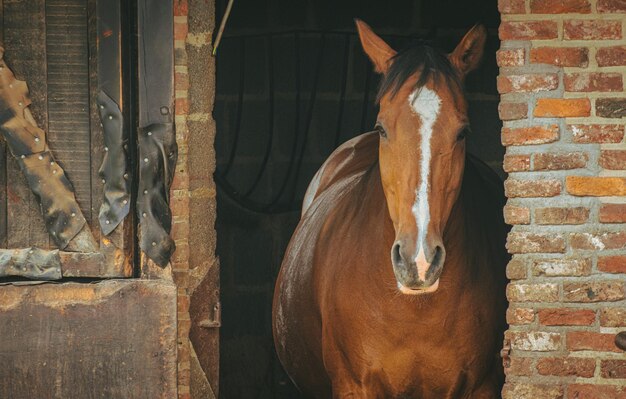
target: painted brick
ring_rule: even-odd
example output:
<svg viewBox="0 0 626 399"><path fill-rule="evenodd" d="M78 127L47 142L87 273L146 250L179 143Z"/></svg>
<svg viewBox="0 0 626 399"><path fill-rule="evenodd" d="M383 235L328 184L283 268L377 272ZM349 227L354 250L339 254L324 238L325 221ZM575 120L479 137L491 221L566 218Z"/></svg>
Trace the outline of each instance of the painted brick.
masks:
<svg viewBox="0 0 626 399"><path fill-rule="evenodd" d="M621 21L611 20L570 20L568 21L564 21L563 27L564 37L567 40L595 40L612 39L617 40L622 38Z"/></svg>
<svg viewBox="0 0 626 399"><path fill-rule="evenodd" d="M508 173L510 172L529 171L530 169L530 155L505 155L503 163L503 167L504 171Z"/></svg>
<svg viewBox="0 0 626 399"><path fill-rule="evenodd" d="M612 379L622 379L626 378L626 360L620 359L616 359L614 360L602 360L600 365L601 373L600 373L602 377Z"/></svg>
<svg viewBox="0 0 626 399"><path fill-rule="evenodd" d="M503 210L504 214L505 222L510 225L525 225L530 223L530 209L526 207L521 207L506 205Z"/></svg>
<svg viewBox="0 0 626 399"><path fill-rule="evenodd" d="M566 91L573 92L586 92L601 91L605 92L622 91L623 87L622 75L619 73L573 73L564 75L564 86Z"/></svg>
<svg viewBox="0 0 626 399"><path fill-rule="evenodd" d="M501 67L507 67L520 66L524 65L525 59L525 51L522 47L517 49L501 49L496 52L497 65Z"/></svg>
<svg viewBox="0 0 626 399"><path fill-rule="evenodd" d="M534 112L534 116L539 117L581 117L590 116L591 106L589 99L584 98L576 99L563 99L541 98L537 100Z"/></svg>
<svg viewBox="0 0 626 399"><path fill-rule="evenodd" d="M524 284L518 283L510 283L507 287L507 298L512 302L554 302L558 301L558 296L559 288L557 284L549 283Z"/></svg>
<svg viewBox="0 0 626 399"><path fill-rule="evenodd" d="M570 244L574 249L593 250L616 249L620 249L626 247L626 231L619 231L617 232L591 233L572 233L570 236Z"/></svg>
<svg viewBox="0 0 626 399"><path fill-rule="evenodd" d="M590 125L574 124L567 126L567 130L571 132L574 142L583 144L592 143L620 143L624 137L624 126L616 124L612 125L610 124L596 124Z"/></svg>
<svg viewBox="0 0 626 399"><path fill-rule="evenodd" d="M607 273L626 273L626 255L618 255L614 256L603 256L599 257L597 266L598 270Z"/></svg>
<svg viewBox="0 0 626 399"><path fill-rule="evenodd" d="M588 48L572 47L540 47L531 49L530 54L530 62L533 63L549 64L558 66L571 67L588 67Z"/></svg>
<svg viewBox="0 0 626 399"><path fill-rule="evenodd" d="M615 170L619 170L626 169L626 150L602 150L599 160L599 164L602 168L606 169Z"/></svg>
<svg viewBox="0 0 626 399"><path fill-rule="evenodd" d="M578 176L566 176L566 191L572 195L579 196L622 196L626 195L626 178L620 177L600 177Z"/></svg>
<svg viewBox="0 0 626 399"><path fill-rule="evenodd" d="M524 351L530 351L545 352L558 350L560 348L561 334L557 333L536 331L524 332L514 332L509 331L504 334L509 338L511 343L511 348Z"/></svg>
<svg viewBox="0 0 626 399"><path fill-rule="evenodd" d="M600 208L599 214L599 218L600 222L605 223L626 223L626 204L602 204Z"/></svg>
<svg viewBox="0 0 626 399"><path fill-rule="evenodd" d="M174 0L174 15L177 16L184 16L188 15L188 0Z"/></svg>
<svg viewBox="0 0 626 399"><path fill-rule="evenodd" d="M622 13L626 12L626 2L623 0L598 0L597 7L597 11L604 13Z"/></svg>
<svg viewBox="0 0 626 399"><path fill-rule="evenodd" d="M589 275L591 271L591 259L573 259L557 258L553 259L538 260L533 262L532 269L533 275L538 276L556 277L567 276L578 276Z"/></svg>
<svg viewBox="0 0 626 399"><path fill-rule="evenodd" d="M585 168L588 160L588 157L586 153L576 152L571 152L569 153L536 153L533 157L533 170L541 171L548 170L567 170L581 168Z"/></svg>
<svg viewBox="0 0 626 399"><path fill-rule="evenodd" d="M526 308L517 308L513 309L509 308L507 311L506 316L507 323L514 325L521 325L533 323L535 318L535 313L534 309Z"/></svg>
<svg viewBox="0 0 626 399"><path fill-rule="evenodd" d="M592 325L595 321L596 316L595 311L587 309L580 309L560 308L558 309L541 309L538 313L539 323L543 325L554 326L585 326Z"/></svg>
<svg viewBox="0 0 626 399"><path fill-rule="evenodd" d="M525 0L498 0L498 10L503 14L525 14Z"/></svg>
<svg viewBox="0 0 626 399"><path fill-rule="evenodd" d="M542 225L572 225L583 224L588 220L590 211L589 209L584 207L564 208L548 207L550 208L539 208L535 210L535 223Z"/></svg>
<svg viewBox="0 0 626 399"><path fill-rule="evenodd" d="M611 118L621 118L626 117L626 98L604 98L596 100L596 115L600 117Z"/></svg>
<svg viewBox="0 0 626 399"><path fill-rule="evenodd" d="M622 388L612 385L603 385L581 384L573 384L568 386L568 399L626 399L626 388Z"/></svg>
<svg viewBox="0 0 626 399"><path fill-rule="evenodd" d="M506 275L510 280L514 280L525 279L527 276L527 269L525 263L519 259L513 258L507 265L506 271Z"/></svg>
<svg viewBox="0 0 626 399"><path fill-rule="evenodd" d="M558 26L556 21L505 21L500 24L499 31L500 40L541 40L556 39L558 36Z"/></svg>
<svg viewBox="0 0 626 399"><path fill-rule="evenodd" d="M519 382L517 383L506 383L502 392L502 399L562 399L564 394L563 391L563 387L552 384L545 385L524 383Z"/></svg>
<svg viewBox="0 0 626 399"><path fill-rule="evenodd" d="M589 0L531 0L530 5L530 9L531 13L546 14L582 13L591 13L591 6Z"/></svg>
<svg viewBox="0 0 626 399"><path fill-rule="evenodd" d="M497 77L497 87L499 92L503 94L514 92L532 92L549 91L554 90L558 87L559 79L557 74L522 74L520 75L501 75Z"/></svg>
<svg viewBox="0 0 626 399"><path fill-rule="evenodd" d="M626 327L626 308L622 307L615 308L605 308L600 311L600 324L605 327Z"/></svg>
<svg viewBox="0 0 626 399"><path fill-rule="evenodd" d="M559 129L558 125L551 125L547 126L535 126L519 128L502 128L502 143L504 146L517 145L530 145L550 143L559 139Z"/></svg>
<svg viewBox="0 0 626 399"><path fill-rule="evenodd" d="M594 375L596 364L595 359L583 358L542 358L537 361L537 369L540 375L551 375L564 377L569 376L583 377L588 378Z"/></svg>
<svg viewBox="0 0 626 399"><path fill-rule="evenodd" d="M524 103L511 103L501 102L498 107L500 119L504 121L524 119L528 116L528 104Z"/></svg>
<svg viewBox="0 0 626 399"><path fill-rule="evenodd" d="M607 281L603 282L591 281L593 282L571 283L563 283L563 294L565 302L580 302L584 303L599 302L609 302L621 300L625 298L624 289L624 283L616 281Z"/></svg>
<svg viewBox="0 0 626 399"><path fill-rule="evenodd" d="M552 197L561 194L561 182L557 180L544 179L528 180L523 180L508 178L505 182L505 193L508 198L513 198L518 197L522 198L541 197Z"/></svg>
<svg viewBox="0 0 626 399"><path fill-rule="evenodd" d="M606 66L619 66L626 65L626 46L614 46L612 47L606 47L598 49L596 55L596 60L599 66L603 67Z"/></svg>
<svg viewBox="0 0 626 399"><path fill-rule="evenodd" d="M571 351L582 351L587 350L605 352L621 352L621 350L615 346L614 340L615 338L615 334L609 334L586 331L572 331L567 333L566 342L567 349Z"/></svg>
<svg viewBox="0 0 626 399"><path fill-rule="evenodd" d="M565 252L565 239L560 235L552 233L539 233L517 232L512 232L508 234L506 247L510 253L514 254L519 253L561 253Z"/></svg>
<svg viewBox="0 0 626 399"><path fill-rule="evenodd" d="M505 370L506 375L522 376L529 376L533 374L533 358L523 357L511 357L509 366Z"/></svg>

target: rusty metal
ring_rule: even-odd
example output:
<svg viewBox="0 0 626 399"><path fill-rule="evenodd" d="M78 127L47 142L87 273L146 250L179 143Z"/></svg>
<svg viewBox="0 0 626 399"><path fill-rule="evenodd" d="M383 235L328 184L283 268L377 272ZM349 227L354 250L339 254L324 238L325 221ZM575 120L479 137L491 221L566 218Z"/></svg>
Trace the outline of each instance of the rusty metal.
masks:
<svg viewBox="0 0 626 399"><path fill-rule="evenodd" d="M62 168L55 160L46 143L46 133L38 127L28 108L31 103L26 82L17 80L3 59L4 50L0 47L0 129L13 156L17 159L21 169L27 179L30 188L39 202L47 230L58 247L63 249L82 231L80 242L74 243L73 248L89 252L93 251L95 242L89 230L84 228L86 221L76 201L73 189Z"/></svg>
<svg viewBox="0 0 626 399"><path fill-rule="evenodd" d="M615 345L620 349L626 351L626 331L621 331L623 332L618 333L615 338Z"/></svg>
<svg viewBox="0 0 626 399"><path fill-rule="evenodd" d="M202 320L198 322L198 326L205 328L217 328L221 327L221 304L222 303L218 302L214 305L212 314L209 319Z"/></svg>
<svg viewBox="0 0 626 399"><path fill-rule="evenodd" d="M127 166L127 156L124 148L126 144L123 132L123 116L118 105L104 92L100 91L97 98L97 104L104 131L105 152L102 165L99 171L99 175L104 185L103 202L100 209L99 220L102 232L107 236L121 223L128 214L130 209L130 187Z"/></svg>
<svg viewBox="0 0 626 399"><path fill-rule="evenodd" d="M140 223L140 248L156 263L162 267L166 265L175 249L175 244L169 235L171 228L171 211L169 207L169 188L173 178L177 156L177 147L172 124L154 124L139 130L139 188L136 207Z"/></svg>
<svg viewBox="0 0 626 399"><path fill-rule="evenodd" d="M17 276L29 278L35 278L39 280L57 280L62 278L61 259L58 250L47 251L38 248L30 247L32 248L18 249L0 250L0 277L4 277Z"/></svg>

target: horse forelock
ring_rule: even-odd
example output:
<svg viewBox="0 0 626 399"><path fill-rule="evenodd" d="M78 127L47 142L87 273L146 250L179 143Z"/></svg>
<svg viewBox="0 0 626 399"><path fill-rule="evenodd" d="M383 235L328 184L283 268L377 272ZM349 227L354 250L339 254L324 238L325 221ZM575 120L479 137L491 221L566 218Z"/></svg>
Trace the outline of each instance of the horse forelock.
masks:
<svg viewBox="0 0 626 399"><path fill-rule="evenodd" d="M377 95L377 101L378 103L385 94L390 93L393 98L408 79L415 74L419 73L414 89L418 89L424 86L432 76L436 80L443 80L448 87L456 86L461 89L462 85L461 79L457 71L448 58L446 54L439 50L424 44L417 44L400 51L392 58L388 71L383 76L380 83Z"/></svg>

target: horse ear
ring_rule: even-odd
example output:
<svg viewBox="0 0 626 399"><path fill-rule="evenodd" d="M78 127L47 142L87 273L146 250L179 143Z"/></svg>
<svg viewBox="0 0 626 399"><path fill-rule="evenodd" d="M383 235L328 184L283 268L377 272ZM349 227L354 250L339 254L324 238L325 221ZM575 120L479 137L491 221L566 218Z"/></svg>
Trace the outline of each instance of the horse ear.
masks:
<svg viewBox="0 0 626 399"><path fill-rule="evenodd" d="M449 57L451 62L459 71L463 79L469 72L470 72L477 68L481 62L487 37L487 31L483 24L477 24L471 29L466 34Z"/></svg>
<svg viewBox="0 0 626 399"><path fill-rule="evenodd" d="M384 74L388 68L390 59L397 53L390 46L377 35L373 31L366 23L359 19L355 19L356 24L362 46L365 52L373 63L376 72Z"/></svg>

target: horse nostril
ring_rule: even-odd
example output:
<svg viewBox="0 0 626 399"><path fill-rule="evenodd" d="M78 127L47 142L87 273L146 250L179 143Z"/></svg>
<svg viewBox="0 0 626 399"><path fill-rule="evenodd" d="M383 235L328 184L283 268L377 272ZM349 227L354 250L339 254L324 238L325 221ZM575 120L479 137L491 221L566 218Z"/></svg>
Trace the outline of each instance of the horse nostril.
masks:
<svg viewBox="0 0 626 399"><path fill-rule="evenodd" d="M440 246L436 246L431 264L431 266L438 267L442 262L445 255L445 253L444 249Z"/></svg>
<svg viewBox="0 0 626 399"><path fill-rule="evenodd" d="M399 266L403 264L403 260L401 254L401 247L399 242L395 242L392 248L392 262L394 266Z"/></svg>

